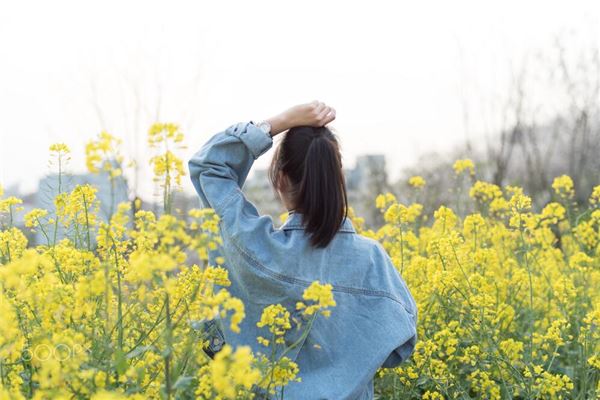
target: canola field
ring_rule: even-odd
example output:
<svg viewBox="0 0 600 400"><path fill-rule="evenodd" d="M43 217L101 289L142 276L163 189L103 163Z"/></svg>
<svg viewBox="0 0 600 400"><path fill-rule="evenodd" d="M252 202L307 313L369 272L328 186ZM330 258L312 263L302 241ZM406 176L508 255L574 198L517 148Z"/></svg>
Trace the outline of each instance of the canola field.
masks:
<svg viewBox="0 0 600 400"><path fill-rule="evenodd" d="M155 124L147 132L155 180L162 190L163 213L141 210L139 201L111 205L112 215L107 222L100 217L97 187L80 184L67 192L59 181L51 209L36 209L23 213L21 199L0 195L0 399L186 399L218 399L285 398L285 386L300 379L298 367L287 355L309 332L314 321L336 312L335 299L327 282L313 282L293 311L276 304L266 307L258 325L265 333L256 340L265 351L254 353L247 347L224 347L211 358L202 348L209 348L206 322L220 317L235 330L245 317L243 303L228 293L229 278L222 257L208 257L219 248L218 217L209 209L194 209L183 215L173 207L173 191L182 184L183 162L176 155L185 138L176 124ZM595 188L586 206L574 204L575 189L569 176L556 177L552 185L555 198L538 213L532 209L532 199L518 187L500 187L477 179L475 166L469 159L455 162L456 179L471 183L468 193L473 212L461 219L450 207L441 206L431 215L424 215L421 203L402 204L390 193L379 194L372 204L381 211L385 224L375 230L365 228L362 219L352 213L353 223L359 233L382 242L418 303L418 343L412 358L398 368L378 370L374 384L378 399L600 399L600 185ZM128 164L121 154L120 140L104 132L85 147L87 166L91 173L105 174L114 187ZM50 146L51 163L61 177L72 151L63 143ZM24 231L14 225L21 212L26 228L43 238L41 245L30 245ZM297 342L285 340L290 331L292 315L301 315ZM427 182L417 175L408 181L416 199Z"/></svg>

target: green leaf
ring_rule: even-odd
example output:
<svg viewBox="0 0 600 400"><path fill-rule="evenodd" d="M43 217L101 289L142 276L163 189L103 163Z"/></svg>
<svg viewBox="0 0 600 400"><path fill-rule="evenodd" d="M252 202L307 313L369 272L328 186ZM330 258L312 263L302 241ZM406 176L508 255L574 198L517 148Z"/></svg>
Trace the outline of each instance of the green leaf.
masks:
<svg viewBox="0 0 600 400"><path fill-rule="evenodd" d="M173 387L173 389L178 390L184 390L188 388L195 378L190 376L180 376L175 383Z"/></svg>
<svg viewBox="0 0 600 400"><path fill-rule="evenodd" d="M147 351L154 348L152 347L154 346L139 346L127 354L126 357L127 359L131 359L137 357L141 355Z"/></svg>
<svg viewBox="0 0 600 400"><path fill-rule="evenodd" d="M115 368L118 374L121 375L125 373L127 371L128 367L127 358L126 358L124 353L121 349L117 349L115 352Z"/></svg>

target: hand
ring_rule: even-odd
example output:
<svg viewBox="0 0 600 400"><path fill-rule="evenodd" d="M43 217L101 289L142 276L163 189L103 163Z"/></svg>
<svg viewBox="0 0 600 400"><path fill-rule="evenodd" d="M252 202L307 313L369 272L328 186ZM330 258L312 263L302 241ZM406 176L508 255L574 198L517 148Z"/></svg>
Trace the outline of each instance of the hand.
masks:
<svg viewBox="0 0 600 400"><path fill-rule="evenodd" d="M293 107L284 112L288 120L292 127L297 126L307 126L320 127L329 123L335 119L336 115L336 110L322 102L314 101L313 102L299 105Z"/></svg>
<svg viewBox="0 0 600 400"><path fill-rule="evenodd" d="M294 106L280 114L267 120L271 125L271 134L272 136L297 126L308 126L319 127L324 126L332 121L336 118L336 110L322 102L314 101L313 102Z"/></svg>

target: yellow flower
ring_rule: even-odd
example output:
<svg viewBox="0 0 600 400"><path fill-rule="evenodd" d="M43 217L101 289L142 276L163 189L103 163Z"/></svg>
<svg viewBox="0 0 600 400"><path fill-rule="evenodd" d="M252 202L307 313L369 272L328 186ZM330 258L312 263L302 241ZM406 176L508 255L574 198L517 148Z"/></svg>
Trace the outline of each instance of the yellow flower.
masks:
<svg viewBox="0 0 600 400"><path fill-rule="evenodd" d="M287 357L283 357L273 368L271 385L280 387L285 386L291 381L300 381L300 378L297 378L297 374L299 373L299 369L297 364Z"/></svg>
<svg viewBox="0 0 600 400"><path fill-rule="evenodd" d="M87 227L94 227L97 222L97 213L99 209L99 204L96 198L97 188L88 184L83 185L78 185L69 193L61 193L55 199L56 212L58 217L60 217L64 225L68 227L74 224Z"/></svg>
<svg viewBox="0 0 600 400"><path fill-rule="evenodd" d="M153 167L155 177L154 179L158 182L166 180L171 183L172 178L179 185L181 182L181 177L187 175L183 167L183 161L174 155L174 153L170 151L166 151L165 153L151 158L150 163Z"/></svg>
<svg viewBox="0 0 600 400"><path fill-rule="evenodd" d="M24 218L26 228L27 227L33 227L40 224L40 220L48 215L48 211L43 209L33 209L32 211L26 214Z"/></svg>
<svg viewBox="0 0 600 400"><path fill-rule="evenodd" d="M516 212L523 212L531 208L532 202L531 198L523 194L523 190L521 188L513 187L508 187L508 190L512 192L513 194L509 201L509 206Z"/></svg>
<svg viewBox="0 0 600 400"><path fill-rule="evenodd" d="M184 136L177 124L169 123L154 123L150 128L148 132L148 144L152 147L156 147L168 141L172 141L174 143L180 143L184 141Z"/></svg>
<svg viewBox="0 0 600 400"><path fill-rule="evenodd" d="M557 195L561 197L566 199L570 199L574 197L575 192L574 191L574 185L572 179L566 175L562 175L562 176L555 178L552 184L552 187Z"/></svg>
<svg viewBox="0 0 600 400"><path fill-rule="evenodd" d="M473 214L468 216L464 219L464 223L463 234L466 239L471 239L476 240L477 238L481 240L485 239L486 223L485 219L479 214Z"/></svg>
<svg viewBox="0 0 600 400"><path fill-rule="evenodd" d="M497 185L486 182L481 181L477 181L471 188L469 192L469 196L478 201L482 203L489 203L496 199L501 198L502 194L501 189Z"/></svg>
<svg viewBox="0 0 600 400"><path fill-rule="evenodd" d="M434 212L434 216L435 220L433 228L442 232L446 232L452 229L457 225L458 219L456 215L449 207L441 206L438 210Z"/></svg>
<svg viewBox="0 0 600 400"><path fill-rule="evenodd" d="M444 400L444 396L440 393L436 391L431 391L427 390L423 395L422 399L425 400Z"/></svg>
<svg viewBox="0 0 600 400"><path fill-rule="evenodd" d="M244 304L240 299L234 297L228 296L228 298L224 301L223 306L224 311L233 311L230 320L230 329L234 332L239 333L240 331L239 325L245 317ZM223 290L224 293L229 293L227 292Z"/></svg>
<svg viewBox="0 0 600 400"><path fill-rule="evenodd" d="M208 345L204 321L228 321L232 332L240 332L245 316L244 302L229 293L230 277L220 250L222 243L218 217L212 209L192 209L185 216L178 212L157 214L140 208L140 201L120 203L108 221L100 219L101 206L94 186L82 185L53 199L57 210L34 209L25 215L24 223L46 235L42 245L33 245L19 228L21 200L11 197L0 199L0 398L87 398L91 399L185 397L208 399L255 398L257 386L275 397L285 397L284 385L299 381L300 370L289 353L292 333L309 334L318 315L328 316L336 304L332 284L310 283L292 314L280 304L267 305L256 324L265 331L254 344L267 352L253 355L249 347L223 347L212 360L204 351ZM571 178L563 176L553 182L560 203L527 197L521 188L476 181L470 189L471 202L458 212L442 204L430 215L421 204L402 204L389 192L376 197L375 204L384 219L383 226L367 228L350 207L348 213L359 233L381 243L418 304L417 341L413 352L399 367L377 370L375 388L378 397L443 399L447 398L592 398L600 389L600 208L600 185L593 189L587 210L583 204L572 204L575 192ZM156 152L152 168L157 168L165 188L175 182L181 164L170 157L181 147L183 136L175 124L155 124L149 131L148 143ZM104 132L87 148L89 168L116 177L122 173L118 153L119 140ZM308 350L327 356L329 348L320 340L306 344ZM456 166L457 173L474 175L473 163L460 159ZM68 158L69 148L61 144L51 148L60 163ZM404 289L400 286L388 301L404 302ZM336 321L321 320L317 325L323 330ZM565 376L573 365L584 373ZM409 184L417 187L423 183L415 176ZM535 205L544 201L548 205L538 210ZM93 244L86 233L96 234ZM295 322L300 332L290 332Z"/></svg>
<svg viewBox="0 0 600 400"><path fill-rule="evenodd" d="M576 238L581 244L586 246L590 249L594 249L598 243L599 237L597 231L594 227L594 223L592 220L580 222L573 230Z"/></svg>
<svg viewBox="0 0 600 400"><path fill-rule="evenodd" d="M221 267L217 267L209 266L204 269L203 273L203 277L206 281L215 283L215 284L223 286L230 286L231 283L228 276L228 271Z"/></svg>
<svg viewBox="0 0 600 400"><path fill-rule="evenodd" d="M594 187L591 195L589 201L593 208L594 207L598 207L600 204L600 185ZM1 197L1 192L0 195Z"/></svg>
<svg viewBox="0 0 600 400"><path fill-rule="evenodd" d="M268 347L270 345L270 341L261 336L258 336L257 338L257 342L262 345Z"/></svg>
<svg viewBox="0 0 600 400"><path fill-rule="evenodd" d="M462 159L458 160L454 163L453 168L456 174L459 175L463 172L467 170L469 170L468 171L470 175L474 175L475 172L474 167L475 169L474 164L472 160L468 159Z"/></svg>
<svg viewBox="0 0 600 400"><path fill-rule="evenodd" d="M421 188L425 186L426 184L426 182L424 178L420 176L414 176L410 178L409 179L409 185L416 188Z"/></svg>
<svg viewBox="0 0 600 400"><path fill-rule="evenodd" d="M260 328L267 326L269 327L269 331L274 335L280 337L284 335L287 330L291 329L290 318L290 313L286 308L279 304L274 304L266 307L263 311L260 319L256 325ZM283 338L279 338L275 341L282 344Z"/></svg>
<svg viewBox="0 0 600 400"><path fill-rule="evenodd" d="M384 209L388 207L391 204L396 202L396 198L393 194L388 192L389 193L383 194L379 194L376 198L375 204L378 209Z"/></svg>
<svg viewBox="0 0 600 400"><path fill-rule="evenodd" d="M50 152L52 152L58 154L63 155L67 154L71 152L70 148L65 144L63 143L54 143L56 144L52 144L49 148Z"/></svg>
<svg viewBox="0 0 600 400"><path fill-rule="evenodd" d="M299 310L302 309L305 315L312 315L317 312L319 312L327 317L330 315L329 307L335 307L336 305L332 291L333 288L331 284L322 284L318 281L314 281L308 288L303 291L303 300L313 302L308 305L299 301L296 308Z"/></svg>
<svg viewBox="0 0 600 400"><path fill-rule="evenodd" d="M279 215L279 220L282 224L286 222L289 216L289 214L288 212L284 212Z"/></svg>
<svg viewBox="0 0 600 400"><path fill-rule="evenodd" d="M475 392L480 394L483 397L491 399L498 400L501 398L500 393L500 389L499 385L494 382L491 378L489 373L484 371L475 371L469 375L471 379L472 379L473 383L471 387Z"/></svg>
<svg viewBox="0 0 600 400"><path fill-rule="evenodd" d="M423 208L421 204L415 203L412 204L408 207L402 204L398 203L392 203L384 214L384 220L389 223L402 224L407 224L414 223L421 214Z"/></svg>
<svg viewBox="0 0 600 400"><path fill-rule="evenodd" d="M597 369L598 370L600 370L600 356L598 355L593 355L587 360L589 365Z"/></svg>
<svg viewBox="0 0 600 400"><path fill-rule="evenodd" d="M551 224L555 224L564 219L566 212L565 208L561 204L553 202L545 206L541 214L542 219Z"/></svg>
<svg viewBox="0 0 600 400"><path fill-rule="evenodd" d="M223 399L235 399L240 390L244 390L249 391L253 385L259 383L261 376L260 371L253 366L255 360L249 346L240 346L234 352L231 346L227 344L216 354L213 362L199 370L199 384L196 395L202 398L211 399L216 397Z"/></svg>
<svg viewBox="0 0 600 400"><path fill-rule="evenodd" d="M5 230L0 230L0 265L6 262L15 260L21 257L27 247L28 241L25 235L16 226Z"/></svg>
<svg viewBox="0 0 600 400"><path fill-rule="evenodd" d="M100 391L92 396L91 400L120 400L133 399L137 398L141 399L143 397L137 396L128 396L123 393L118 392Z"/></svg>
<svg viewBox="0 0 600 400"><path fill-rule="evenodd" d="M86 165L89 172L96 174L102 171L107 172L111 178L116 178L122 174L122 170L120 166L124 158L119 154L118 147L122 142L121 140L111 135L105 131L102 131L96 140L89 141L86 145L85 149L86 157Z"/></svg>
<svg viewBox="0 0 600 400"><path fill-rule="evenodd" d="M11 212L14 206L22 204L24 202L20 199L12 196L5 199L1 199L0 202L0 213L4 213Z"/></svg>
<svg viewBox="0 0 600 400"><path fill-rule="evenodd" d="M593 266L594 259L586 254L580 251L579 251L574 254L570 257L569 263L572 268L577 268L584 271L588 268Z"/></svg>

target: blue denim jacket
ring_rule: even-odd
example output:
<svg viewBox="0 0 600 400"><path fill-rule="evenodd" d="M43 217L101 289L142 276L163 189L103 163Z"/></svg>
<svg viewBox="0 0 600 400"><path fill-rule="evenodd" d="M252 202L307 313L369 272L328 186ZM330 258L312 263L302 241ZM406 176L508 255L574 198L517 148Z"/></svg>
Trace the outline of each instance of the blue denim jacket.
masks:
<svg viewBox="0 0 600 400"><path fill-rule="evenodd" d="M254 161L272 147L273 138L251 123L238 123L213 136L189 161L191 179L204 207L212 207L219 216L224 255L231 282L230 293L244 301L246 314L239 334L229 330L228 324L224 324L224 339L233 346L248 345L256 352L266 350L256 340L257 336L267 337L266 328L257 327L263 308L279 302L292 312L304 291L315 280L332 285L336 304L329 319L319 315L304 343L288 355L299 365L301 381L291 383L285 390L285 399L373 399L373 378L378 368L396 366L412 354L416 341L417 308L414 299L383 247L376 241L357 234L350 220L346 219L331 243L325 248L312 248L302 225L302 215L291 211L287 220L280 228L276 228L271 217L259 214L255 206L245 198L242 188ZM288 345L296 340L291 331Z"/></svg>

